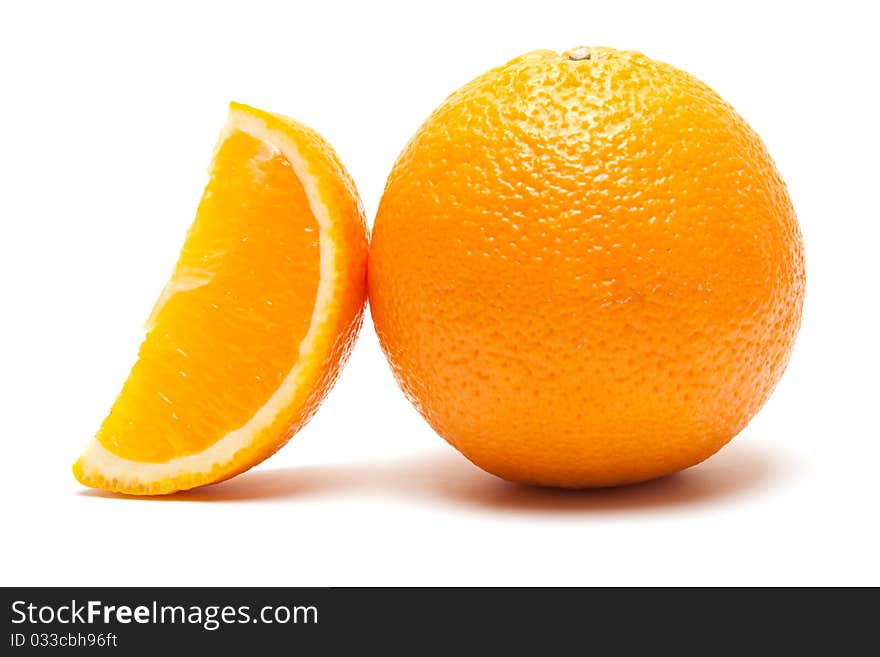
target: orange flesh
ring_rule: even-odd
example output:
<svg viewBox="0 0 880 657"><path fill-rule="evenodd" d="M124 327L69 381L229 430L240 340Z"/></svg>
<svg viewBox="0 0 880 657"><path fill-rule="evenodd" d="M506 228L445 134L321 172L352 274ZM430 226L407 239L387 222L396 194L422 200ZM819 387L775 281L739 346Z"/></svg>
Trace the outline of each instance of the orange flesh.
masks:
<svg viewBox="0 0 880 657"><path fill-rule="evenodd" d="M297 360L299 347L310 326L320 275L319 229L300 181L289 162L269 146L245 133L235 132L226 139L217 152L211 177L184 245L170 285L179 290L158 306L133 371L96 437L105 448L119 456L137 461L161 462L199 452L246 423L268 400Z"/></svg>

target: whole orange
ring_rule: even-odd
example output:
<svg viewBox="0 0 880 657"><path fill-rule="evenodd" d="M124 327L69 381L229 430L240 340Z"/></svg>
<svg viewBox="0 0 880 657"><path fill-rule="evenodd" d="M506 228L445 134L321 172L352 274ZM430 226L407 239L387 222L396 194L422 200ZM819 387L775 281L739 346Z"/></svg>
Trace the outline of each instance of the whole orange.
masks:
<svg viewBox="0 0 880 657"><path fill-rule="evenodd" d="M761 140L729 104L694 76L638 53L583 47L562 54L534 51L482 75L450 96L419 129L393 167L376 216L369 263L369 292L373 319L382 347L403 390L436 431L480 467L505 479L565 487L607 486L650 479L691 466L709 457L740 431L767 400L787 364L800 322L805 280L801 235L786 188Z"/></svg>

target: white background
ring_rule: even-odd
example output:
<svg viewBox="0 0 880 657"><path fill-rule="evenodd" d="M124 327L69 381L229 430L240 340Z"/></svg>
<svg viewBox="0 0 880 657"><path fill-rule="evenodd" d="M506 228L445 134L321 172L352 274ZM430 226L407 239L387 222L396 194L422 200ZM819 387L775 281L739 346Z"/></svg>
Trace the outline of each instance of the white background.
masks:
<svg viewBox="0 0 880 657"><path fill-rule="evenodd" d="M2 442L0 584L216 585L625 584L880 584L878 528L878 243L880 239L876 20L866 3L773 3L479 2L142 3L4 3L0 12L0 271L2 283ZM137 350L142 324L171 269L205 183L205 169L231 98L295 117L317 129L332 143L357 182L371 221L388 171L409 136L446 95L484 70L534 48L563 50L580 43L634 49L691 71L728 99L763 137L790 187L807 246L808 289L803 328L789 369L771 401L740 436L707 463L665 480L626 489L576 493L529 489L507 484L477 470L432 432L397 390L368 321L348 367L313 421L273 458L229 483L169 499L134 500L96 494L79 487L69 468L110 407Z"/></svg>

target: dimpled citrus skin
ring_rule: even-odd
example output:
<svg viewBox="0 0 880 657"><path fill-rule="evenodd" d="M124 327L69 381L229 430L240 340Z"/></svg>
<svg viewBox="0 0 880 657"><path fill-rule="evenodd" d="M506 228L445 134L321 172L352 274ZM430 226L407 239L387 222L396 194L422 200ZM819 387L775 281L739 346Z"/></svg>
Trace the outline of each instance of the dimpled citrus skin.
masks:
<svg viewBox="0 0 880 657"><path fill-rule="evenodd" d="M508 480L564 487L606 486L647 480L691 466L709 457L740 431L767 400L787 364L800 322L805 280L801 234L785 186L759 137L725 101L695 77L637 53L594 47L560 55L549 51L530 53L482 75L449 97L424 123L402 153L390 174L374 225L368 274L371 311L381 345L403 390L436 431L480 467Z"/></svg>

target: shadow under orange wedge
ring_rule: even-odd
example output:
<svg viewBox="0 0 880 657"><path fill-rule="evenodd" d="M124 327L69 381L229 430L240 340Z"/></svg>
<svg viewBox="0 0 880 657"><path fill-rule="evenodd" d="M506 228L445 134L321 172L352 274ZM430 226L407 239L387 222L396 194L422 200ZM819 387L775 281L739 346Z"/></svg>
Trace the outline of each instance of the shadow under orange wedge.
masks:
<svg viewBox="0 0 880 657"><path fill-rule="evenodd" d="M173 274L152 312L138 359L110 413L73 468L76 479L88 486L137 495L164 494L220 481L248 469L274 453L308 420L335 380L358 334L366 296L367 233L362 206L352 181L328 144L315 132L291 119L233 103L215 152L207 186Z"/></svg>

